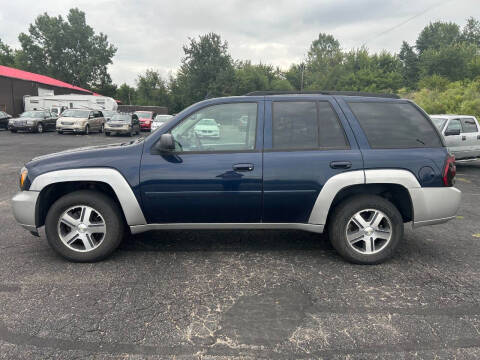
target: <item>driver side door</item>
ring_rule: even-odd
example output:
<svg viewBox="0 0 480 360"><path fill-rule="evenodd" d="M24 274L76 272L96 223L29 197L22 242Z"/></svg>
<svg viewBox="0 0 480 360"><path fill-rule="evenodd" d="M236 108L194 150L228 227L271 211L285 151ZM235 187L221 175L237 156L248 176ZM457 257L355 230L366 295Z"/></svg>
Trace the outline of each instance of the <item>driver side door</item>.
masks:
<svg viewBox="0 0 480 360"><path fill-rule="evenodd" d="M174 151L160 153L153 148L144 150L140 174L141 192L145 215L149 223L253 223L261 221L262 196L262 161L264 105L264 101L236 102L229 103L218 103L200 109L182 120L169 130L175 140L176 147ZM194 126L204 119L214 120L220 129L219 136L206 136L198 137ZM240 119L248 119L247 127L241 126Z"/></svg>

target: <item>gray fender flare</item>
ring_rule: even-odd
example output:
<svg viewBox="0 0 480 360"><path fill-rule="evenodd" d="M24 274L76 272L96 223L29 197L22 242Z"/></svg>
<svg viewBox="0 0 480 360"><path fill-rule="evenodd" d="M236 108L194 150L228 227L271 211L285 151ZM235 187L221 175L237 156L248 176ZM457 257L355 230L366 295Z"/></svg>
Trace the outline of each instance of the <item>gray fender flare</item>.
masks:
<svg viewBox="0 0 480 360"><path fill-rule="evenodd" d="M425 207L418 195L418 189L422 189L415 176L409 170L391 169L375 169L373 170L357 170L341 173L334 176L327 180L319 194L316 200L308 221L311 224L325 225L332 203L336 195L343 189L353 185L381 183L386 184L395 184L403 186L409 191L412 202L414 213L415 215L415 209L421 209Z"/></svg>
<svg viewBox="0 0 480 360"><path fill-rule="evenodd" d="M80 168L78 169L71 169L48 172L40 175L35 178L32 183L29 190L41 192L47 186L55 183L81 181L91 181L105 183L111 186L119 201L128 225L145 225L146 221L140 206L130 186L121 173L114 169L108 168Z"/></svg>

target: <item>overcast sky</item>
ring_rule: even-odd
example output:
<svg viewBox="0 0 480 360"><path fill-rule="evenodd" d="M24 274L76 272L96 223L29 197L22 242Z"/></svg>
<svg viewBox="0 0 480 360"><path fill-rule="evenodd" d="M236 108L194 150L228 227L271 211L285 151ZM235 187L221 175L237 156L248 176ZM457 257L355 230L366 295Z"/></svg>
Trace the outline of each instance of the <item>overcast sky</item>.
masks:
<svg viewBox="0 0 480 360"><path fill-rule="evenodd" d="M148 0L19 0L13 1L1 0L0 15L0 39L14 47L18 47L17 35L21 32L26 32L36 16L44 12L50 15L66 15L70 8L77 7L86 12L88 22L96 31L105 33L118 50L110 70L114 82L134 84L137 74L149 68L157 69L165 76L177 69L183 55L182 46L188 42L188 38L209 32L219 33L228 42L232 58L273 64L285 69L292 63L301 61L313 39L321 32L333 34L341 43L342 48L349 49L365 44L372 51L389 50L397 53L403 39L413 44L420 30L431 21L441 20L455 22L463 26L468 16L480 17L480 0L280 0L273 1L239 0L180 0L170 1Z"/></svg>

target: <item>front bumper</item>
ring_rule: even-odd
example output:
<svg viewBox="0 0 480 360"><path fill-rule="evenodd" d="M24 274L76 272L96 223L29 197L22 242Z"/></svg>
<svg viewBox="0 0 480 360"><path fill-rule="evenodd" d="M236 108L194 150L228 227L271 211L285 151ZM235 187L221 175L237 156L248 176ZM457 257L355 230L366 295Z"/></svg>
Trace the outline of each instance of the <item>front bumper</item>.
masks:
<svg viewBox="0 0 480 360"><path fill-rule="evenodd" d="M9 124L8 126L8 130L25 131L32 132L36 131L36 125L15 125Z"/></svg>
<svg viewBox="0 0 480 360"><path fill-rule="evenodd" d="M151 123L140 123L140 126L141 130L151 130Z"/></svg>
<svg viewBox="0 0 480 360"><path fill-rule="evenodd" d="M79 125L64 125L58 126L57 124L56 129L57 131L68 132L82 132L85 130L85 126Z"/></svg>
<svg viewBox="0 0 480 360"><path fill-rule="evenodd" d="M444 223L454 218L459 208L461 200L461 191L454 187L442 187L424 188L413 188L409 189L414 211L414 220L412 224L413 228L429 225Z"/></svg>
<svg viewBox="0 0 480 360"><path fill-rule="evenodd" d="M13 214L16 221L23 227L28 230L32 232L37 233L36 219L36 210L37 200L40 193L36 191L20 191L12 198L12 202Z"/></svg>

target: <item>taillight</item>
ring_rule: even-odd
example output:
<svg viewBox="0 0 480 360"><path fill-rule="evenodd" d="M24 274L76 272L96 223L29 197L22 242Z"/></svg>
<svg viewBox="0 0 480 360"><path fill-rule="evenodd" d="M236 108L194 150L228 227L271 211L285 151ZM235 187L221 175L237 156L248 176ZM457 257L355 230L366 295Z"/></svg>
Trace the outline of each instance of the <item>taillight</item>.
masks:
<svg viewBox="0 0 480 360"><path fill-rule="evenodd" d="M445 166L443 174L443 180L444 186L450 187L454 185L454 180L456 173L455 156L453 155L449 155L446 160Z"/></svg>

